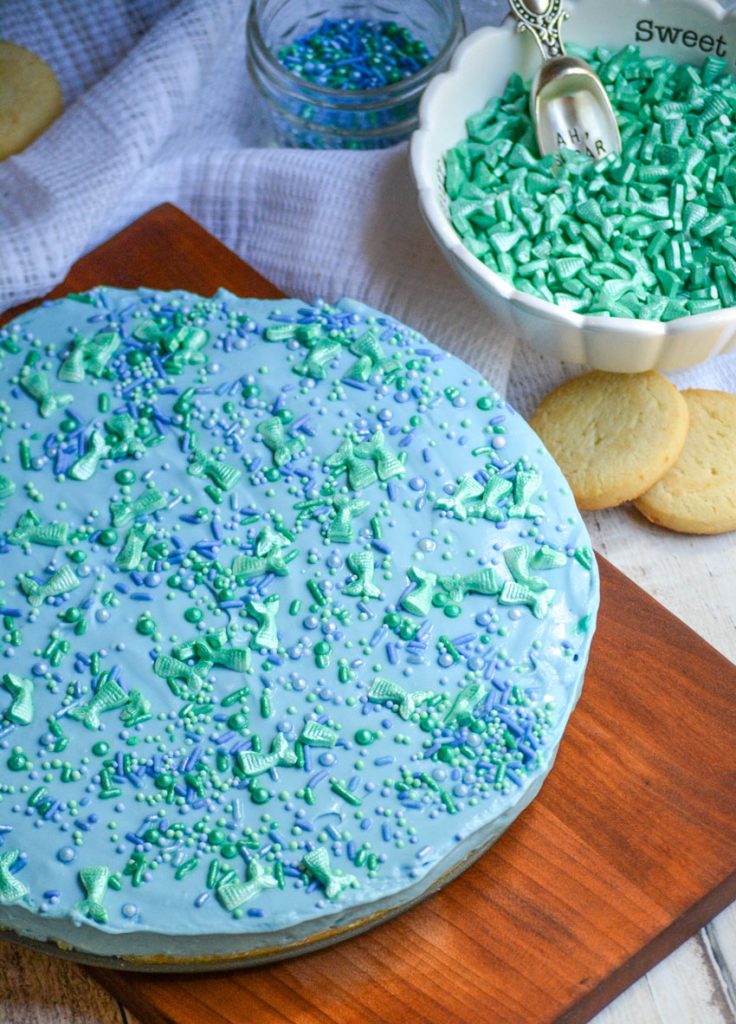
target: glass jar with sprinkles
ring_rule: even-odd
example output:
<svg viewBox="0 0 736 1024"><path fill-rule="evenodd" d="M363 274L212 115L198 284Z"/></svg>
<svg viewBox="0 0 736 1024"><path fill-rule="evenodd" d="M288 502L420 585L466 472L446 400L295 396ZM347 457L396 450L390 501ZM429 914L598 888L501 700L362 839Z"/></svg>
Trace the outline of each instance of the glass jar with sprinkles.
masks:
<svg viewBox="0 0 736 1024"><path fill-rule="evenodd" d="M276 144L314 148L374 149L387 147L407 138L415 127L419 98L431 77L445 68L465 29L458 0L385 0L380 4L348 0L329 4L299 0L253 0L247 23L247 58L250 74L267 108Z"/></svg>

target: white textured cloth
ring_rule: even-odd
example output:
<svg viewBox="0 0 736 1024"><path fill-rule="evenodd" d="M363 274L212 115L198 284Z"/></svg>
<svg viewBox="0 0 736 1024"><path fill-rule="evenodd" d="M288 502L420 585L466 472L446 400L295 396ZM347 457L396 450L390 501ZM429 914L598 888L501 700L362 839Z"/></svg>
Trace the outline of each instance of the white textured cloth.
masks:
<svg viewBox="0 0 736 1024"><path fill-rule="evenodd" d="M27 151L0 164L0 309L45 292L81 254L154 205L166 200L176 203L288 293L331 300L346 294L360 298L401 318L475 365L526 414L545 391L576 369L541 356L499 329L446 265L420 219L405 146L383 152L315 152L266 148L245 66L246 0L31 0L0 0L0 35L37 51L53 66L68 104L64 115ZM736 354L674 376L678 384L736 389ZM506 9L503 0L465 0L467 27L497 18Z"/></svg>

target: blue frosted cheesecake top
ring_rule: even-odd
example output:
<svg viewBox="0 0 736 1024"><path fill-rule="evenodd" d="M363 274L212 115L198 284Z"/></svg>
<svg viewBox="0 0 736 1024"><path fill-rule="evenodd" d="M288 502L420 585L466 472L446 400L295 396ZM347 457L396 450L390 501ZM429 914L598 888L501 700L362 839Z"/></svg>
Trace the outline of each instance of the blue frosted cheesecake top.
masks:
<svg viewBox="0 0 736 1024"><path fill-rule="evenodd" d="M20 906L52 922L69 919L115 933L148 931L187 935L269 931L319 919L338 906L357 907L415 884L476 831L509 811L548 766L579 690L597 607L597 576L586 532L563 477L531 429L476 373L403 325L356 302L262 301L102 288L40 306L2 329L0 611L3 623L0 676L0 916Z"/></svg>

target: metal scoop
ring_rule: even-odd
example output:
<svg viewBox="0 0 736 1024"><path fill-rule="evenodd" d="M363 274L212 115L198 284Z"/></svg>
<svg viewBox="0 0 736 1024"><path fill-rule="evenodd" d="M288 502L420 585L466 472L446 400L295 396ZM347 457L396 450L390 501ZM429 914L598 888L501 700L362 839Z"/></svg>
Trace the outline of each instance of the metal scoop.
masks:
<svg viewBox="0 0 736 1024"><path fill-rule="evenodd" d="M538 144L542 156L567 147L585 153L595 160L621 151L621 139L614 112L602 82L590 66L584 60L566 55L561 39L561 24L569 16L562 8L562 0L509 0L512 9L519 22L519 30L531 32L541 52L544 61L533 81L531 95L531 111L535 122Z"/></svg>

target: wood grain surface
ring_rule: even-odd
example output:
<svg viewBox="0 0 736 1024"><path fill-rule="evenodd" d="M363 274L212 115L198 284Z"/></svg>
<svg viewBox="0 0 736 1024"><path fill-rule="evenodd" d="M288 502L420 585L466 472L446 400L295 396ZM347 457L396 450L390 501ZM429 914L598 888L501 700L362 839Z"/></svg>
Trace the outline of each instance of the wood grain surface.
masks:
<svg viewBox="0 0 736 1024"><path fill-rule="evenodd" d="M736 668L602 558L602 612L583 695L566 734L557 763L539 798L487 855L441 893L392 922L339 946L270 967L201 976L155 976L96 970L91 974L137 1013L144 1024L239 1024L246 1020L267 1024L398 1024L404 1022L459 1024L584 1021L736 897L736 821L732 812L736 731ZM245 295L273 297L275 289L177 210L162 206L81 261L56 294L104 283L126 286L183 287L209 295L219 284Z"/></svg>

